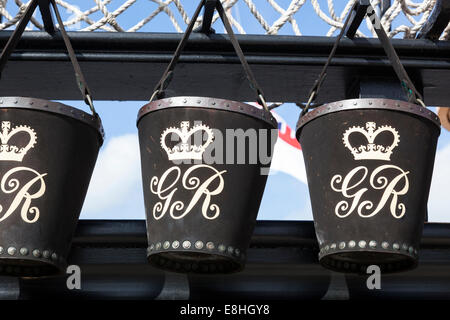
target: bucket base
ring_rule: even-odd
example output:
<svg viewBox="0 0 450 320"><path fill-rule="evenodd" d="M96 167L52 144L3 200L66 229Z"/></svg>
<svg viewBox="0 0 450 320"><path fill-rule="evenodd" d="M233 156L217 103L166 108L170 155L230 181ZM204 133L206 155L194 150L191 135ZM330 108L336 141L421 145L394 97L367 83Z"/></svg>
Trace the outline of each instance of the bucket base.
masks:
<svg viewBox="0 0 450 320"><path fill-rule="evenodd" d="M167 252L155 253L148 256L148 260L150 264L156 267L170 271L184 273L197 273L201 274L222 273L231 273L239 271L243 269L243 264L236 260L230 257L218 254L198 252L182 252Z"/></svg>
<svg viewBox="0 0 450 320"><path fill-rule="evenodd" d="M382 273L390 273L404 271L415 268L417 264L417 259L405 254L370 251L358 251L356 252L341 252L324 256L320 259L320 263L325 267L332 270L340 272L360 273L367 274L367 268L372 265L377 265Z"/></svg>
<svg viewBox="0 0 450 320"><path fill-rule="evenodd" d="M0 259L0 275L20 277L38 277L54 275L60 273L60 268L48 262L31 260L19 259Z"/></svg>

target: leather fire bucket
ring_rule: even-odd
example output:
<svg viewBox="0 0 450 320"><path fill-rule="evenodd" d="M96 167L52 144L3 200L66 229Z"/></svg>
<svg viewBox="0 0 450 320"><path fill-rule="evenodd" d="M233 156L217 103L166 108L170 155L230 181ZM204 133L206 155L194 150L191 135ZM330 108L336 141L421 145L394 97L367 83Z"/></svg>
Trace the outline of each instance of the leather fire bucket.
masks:
<svg viewBox="0 0 450 320"><path fill-rule="evenodd" d="M0 151L0 274L33 277L65 272L66 262L72 239L90 179L103 138L103 131L100 119L93 108L87 87L64 29L60 29L65 41L77 76L83 88L83 92L94 114L92 115L64 104L41 99L18 97L0 97L0 138L1 142ZM24 16L2 53L0 61L2 68L11 53L36 5L28 7ZM61 19L55 5L56 18Z"/></svg>
<svg viewBox="0 0 450 320"><path fill-rule="evenodd" d="M244 103L216 98L178 96L155 100L142 107L139 112L137 124L139 133L143 187L147 222L148 250L147 254L149 263L159 268L180 272L207 273L228 273L238 271L244 267L246 255L267 178L273 147L277 138L276 121L266 107L260 108ZM167 74L172 71L183 45L179 46L172 61L155 90L155 96L162 92L161 83L166 82ZM235 47L239 46L223 13L223 8L218 0L218 10ZM181 42L185 44L200 10L200 4ZM254 87L258 88L243 55L238 54ZM265 105L262 94L258 91L261 104Z"/></svg>
<svg viewBox="0 0 450 320"><path fill-rule="evenodd" d="M356 99L327 103L308 112L308 105L302 113L297 126L297 136L302 146L317 237L320 249L319 258L322 265L335 271L366 273L367 266L376 265L384 272L394 272L413 268L417 265L420 242L427 207L427 203L440 127L438 118L434 113L422 106L422 100L399 61L384 31L381 27L377 31L385 49L392 53L391 60L400 79L408 90L410 100L417 103L378 98ZM312 102L325 73L328 63L312 91Z"/></svg>

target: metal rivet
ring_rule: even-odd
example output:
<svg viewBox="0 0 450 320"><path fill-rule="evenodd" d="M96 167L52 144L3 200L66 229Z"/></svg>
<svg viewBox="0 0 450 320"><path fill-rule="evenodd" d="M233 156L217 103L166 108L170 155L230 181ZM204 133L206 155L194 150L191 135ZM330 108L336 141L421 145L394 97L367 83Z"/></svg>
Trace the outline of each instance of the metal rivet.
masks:
<svg viewBox="0 0 450 320"><path fill-rule="evenodd" d="M165 241L163 245L164 250L165 249L168 249L170 246L170 242L169 241Z"/></svg>
<svg viewBox="0 0 450 320"><path fill-rule="evenodd" d="M237 247L235 250L235 253L238 257L240 255L240 251Z"/></svg>
<svg viewBox="0 0 450 320"><path fill-rule="evenodd" d="M4 250L4 249L1 245L0 247L0 254L2 254Z"/></svg>
<svg viewBox="0 0 450 320"><path fill-rule="evenodd" d="M195 248L198 249L202 249L204 245L202 241L196 241L195 244Z"/></svg>
<svg viewBox="0 0 450 320"><path fill-rule="evenodd" d="M352 103L354 104L352 105L355 105L356 107L357 103L356 101Z"/></svg>
<svg viewBox="0 0 450 320"><path fill-rule="evenodd" d="M173 241L172 246L172 248L177 249L178 248L180 243L178 242L180 241Z"/></svg>
<svg viewBox="0 0 450 320"><path fill-rule="evenodd" d="M189 249L191 246L191 242L186 240L187 241L184 241L182 245L184 249Z"/></svg>
<svg viewBox="0 0 450 320"><path fill-rule="evenodd" d="M212 250L215 248L214 243L212 242L208 242L206 245L207 249Z"/></svg>
<svg viewBox="0 0 450 320"><path fill-rule="evenodd" d="M348 242L350 243L348 244L350 248L354 248L356 246L356 242L352 240Z"/></svg>
<svg viewBox="0 0 450 320"><path fill-rule="evenodd" d="M3 104L3 100L0 100L0 104Z"/></svg>
<svg viewBox="0 0 450 320"><path fill-rule="evenodd" d="M366 241L362 240L358 242L358 244L360 248L365 248L366 246Z"/></svg>
<svg viewBox="0 0 450 320"><path fill-rule="evenodd" d="M58 257L56 253L53 253L51 256L52 260L57 261L58 259Z"/></svg>
<svg viewBox="0 0 450 320"><path fill-rule="evenodd" d="M394 243L393 246L393 247L395 250L399 250L400 248L399 244L398 243Z"/></svg>
<svg viewBox="0 0 450 320"><path fill-rule="evenodd" d="M372 239L369 243L369 245L371 248L375 248L377 246L377 242L373 240Z"/></svg>
<svg viewBox="0 0 450 320"><path fill-rule="evenodd" d="M335 243L332 243L330 247L330 249L334 249L333 250L337 248L335 247L337 247Z"/></svg>
<svg viewBox="0 0 450 320"><path fill-rule="evenodd" d="M341 249L344 249L346 246L345 242L341 242L339 245L340 250Z"/></svg>
<svg viewBox="0 0 450 320"><path fill-rule="evenodd" d="M213 100L212 105L216 105L216 102L214 101Z"/></svg>
<svg viewBox="0 0 450 320"><path fill-rule="evenodd" d="M159 241L157 244L156 242L155 249L158 250L161 248L161 244Z"/></svg>
<svg viewBox="0 0 450 320"><path fill-rule="evenodd" d="M230 104L227 103L226 106L228 109L230 106Z"/></svg>
<svg viewBox="0 0 450 320"><path fill-rule="evenodd" d="M16 100L15 99L14 104L17 104L18 102L18 100Z"/></svg>
<svg viewBox="0 0 450 320"><path fill-rule="evenodd" d="M233 253L234 249L232 246L229 246L228 249L228 253L231 254Z"/></svg>
<svg viewBox="0 0 450 320"><path fill-rule="evenodd" d="M197 100L197 103L200 104L201 102L201 100Z"/></svg>
<svg viewBox="0 0 450 320"><path fill-rule="evenodd" d="M16 251L16 248L14 247L9 247L7 251L9 255L15 255Z"/></svg>
<svg viewBox="0 0 450 320"><path fill-rule="evenodd" d="M33 105L34 103L35 102L31 101L30 100L29 105Z"/></svg>
<svg viewBox="0 0 450 320"><path fill-rule="evenodd" d="M40 250L36 249L35 250L34 249L32 253L33 255L33 256L38 258L41 257L41 253Z"/></svg>
<svg viewBox="0 0 450 320"><path fill-rule="evenodd" d="M43 257L48 259L50 256L50 252L48 250L44 250L43 253Z"/></svg>
<svg viewBox="0 0 450 320"><path fill-rule="evenodd" d="M28 249L26 248L21 248L20 250L20 254L25 256L28 255Z"/></svg>
<svg viewBox="0 0 450 320"><path fill-rule="evenodd" d="M408 250L408 246L405 242L402 247L403 250L407 251Z"/></svg>
<svg viewBox="0 0 450 320"><path fill-rule="evenodd" d="M218 250L221 252L224 252L226 248L225 245L221 244L218 246Z"/></svg>
<svg viewBox="0 0 450 320"><path fill-rule="evenodd" d="M329 245L326 245L324 248L325 251L328 251L329 249Z"/></svg>
<svg viewBox="0 0 450 320"><path fill-rule="evenodd" d="M154 244L151 244L149 248L150 251L154 250Z"/></svg>
<svg viewBox="0 0 450 320"><path fill-rule="evenodd" d="M414 251L414 249L411 245L409 248L409 252L411 255Z"/></svg>
<svg viewBox="0 0 450 320"><path fill-rule="evenodd" d="M372 105L373 104L372 101L369 101L369 105Z"/></svg>
<svg viewBox="0 0 450 320"><path fill-rule="evenodd" d="M187 99L183 99L183 103L187 103Z"/></svg>
<svg viewBox="0 0 450 320"><path fill-rule="evenodd" d="M383 242L382 244L382 248L387 249L389 248L389 243L387 242Z"/></svg>

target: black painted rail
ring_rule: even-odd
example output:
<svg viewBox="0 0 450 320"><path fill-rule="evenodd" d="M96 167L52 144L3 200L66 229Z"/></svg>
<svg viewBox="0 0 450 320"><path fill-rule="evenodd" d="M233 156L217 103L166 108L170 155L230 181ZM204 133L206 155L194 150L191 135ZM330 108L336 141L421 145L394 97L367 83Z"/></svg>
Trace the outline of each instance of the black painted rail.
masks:
<svg viewBox="0 0 450 320"><path fill-rule="evenodd" d="M148 100L152 93L152 89L165 69L182 34L164 33L68 32L95 99L102 100ZM268 101L296 102L305 100L336 39L327 37L297 36L242 35L237 37L257 79L264 91ZM25 32L4 72L0 95L13 95L62 100L79 100L77 89L73 84L73 76L68 58L59 35L51 36L45 32ZM172 95L198 95L219 97L241 101L248 101L254 99L252 91L247 83L238 59L235 55L231 44L226 35L194 33L189 40L171 85ZM318 102L327 102L350 98L352 89L363 76L394 75L378 39L343 39L332 62ZM423 89L426 104L447 106L450 99L450 41L433 41L425 39L404 40L394 38L393 45L416 86ZM4 46L12 31L0 31L0 46Z"/></svg>
<svg viewBox="0 0 450 320"><path fill-rule="evenodd" d="M253 237L246 267L243 272L229 275L188 275L162 272L149 266L146 260L146 234L144 221L108 220L84 220L79 222L68 263L81 266L81 290L69 290L66 285L67 275L38 279L0 278L0 297L12 299L188 299L196 300L203 299L281 299L285 300L312 299L450 299L450 224L429 223L425 225L418 269L403 273L381 275L381 290L368 290L366 284L367 276L333 273L323 268L318 264L317 255L318 251L312 221L258 221Z"/></svg>

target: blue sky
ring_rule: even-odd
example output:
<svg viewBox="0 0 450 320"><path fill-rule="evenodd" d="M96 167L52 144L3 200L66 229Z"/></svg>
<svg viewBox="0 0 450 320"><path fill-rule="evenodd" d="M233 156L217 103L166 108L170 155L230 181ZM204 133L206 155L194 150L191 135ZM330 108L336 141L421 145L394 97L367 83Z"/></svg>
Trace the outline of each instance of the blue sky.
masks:
<svg viewBox="0 0 450 320"><path fill-rule="evenodd" d="M142 101L119 102L115 101L95 101L95 105L102 119L106 133L106 140L102 148L81 216L85 219L145 219L144 211L136 123L137 110L146 102ZM307 185L282 172L269 176L258 218L263 219L303 220L312 218ZM446 164L450 159L450 132L442 131L438 147L438 156L436 164L435 180L429 205L431 221L450 221L446 214L447 209L450 205L449 197L445 195L446 181L450 181L450 172ZM296 16L302 35L325 35L329 29L328 25L316 16L312 9L310 1L307 1ZM157 6L153 1L140 0L117 19L119 24L126 29L155 10ZM263 34L264 30L255 19L244 2L239 1L233 10L233 14L249 34ZM165 14L160 14L140 31L151 32L177 32ZM286 104L277 109L277 113L283 117L293 129L299 115L299 108L292 104ZM280 16L265 0L254 1L267 22L271 24ZM82 0L80 1L69 1L84 10L94 6L93 0ZM181 2L190 16L191 16L198 2L190 0ZM291 26L287 23L278 34L293 35ZM68 104L86 110L82 101L63 101ZM339 15L345 5L346 1L339 0L335 9ZM119 0L107 5L111 12L125 0ZM219 21L213 26L218 33L224 33L222 23ZM291 0L276 0L282 7L287 8ZM181 28L186 28L179 14L173 10ZM14 4L8 1L9 12L16 12ZM327 11L326 0L319 1L323 10ZM71 13L61 9L63 17L69 17ZM394 25L405 23L406 19L397 19ZM361 29L365 34L369 34L364 24ZM102 15L98 13L91 18L98 18ZM200 89L197 95L201 95Z"/></svg>

